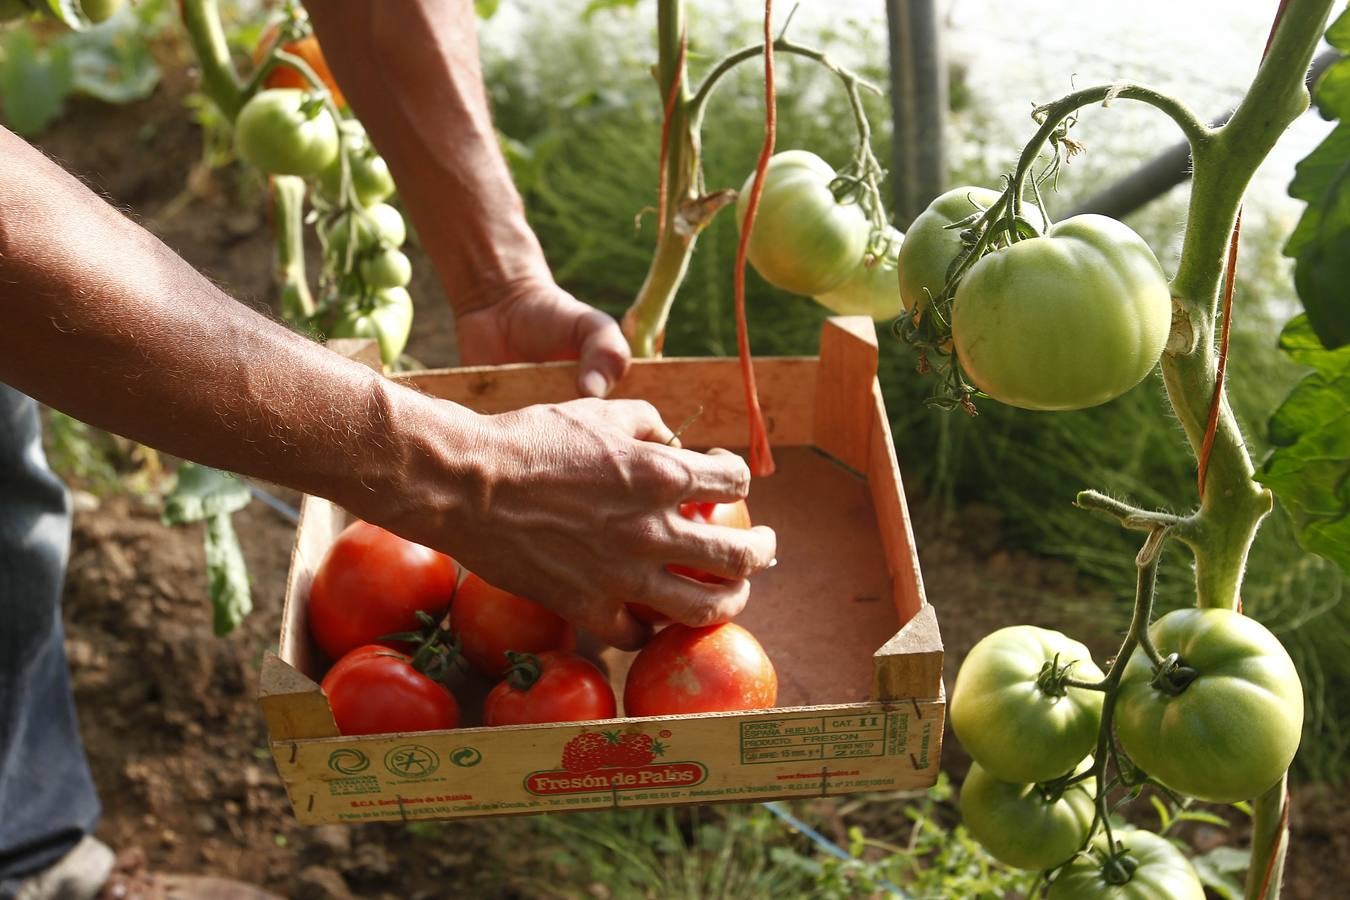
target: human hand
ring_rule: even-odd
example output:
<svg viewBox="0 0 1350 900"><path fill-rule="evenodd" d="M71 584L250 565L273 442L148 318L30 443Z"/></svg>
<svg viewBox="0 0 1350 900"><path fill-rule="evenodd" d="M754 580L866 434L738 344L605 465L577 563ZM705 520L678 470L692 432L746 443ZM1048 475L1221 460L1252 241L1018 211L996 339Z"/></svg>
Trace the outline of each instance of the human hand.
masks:
<svg viewBox="0 0 1350 900"><path fill-rule="evenodd" d="M493 304L461 314L455 323L462 365L479 365L578 359L578 389L583 396L605 397L626 371L630 361L629 345L611 316L574 298L549 279L533 279L515 282Z"/></svg>
<svg viewBox="0 0 1350 900"><path fill-rule="evenodd" d="M685 624L702 625L729 620L741 611L749 595L748 577L770 565L777 543L772 529L761 526L745 530L693 522L677 514L684 501L728 502L747 496L750 475L741 458L728 452L697 453L666 445L674 437L653 407L644 401L585 399L482 417L442 439L452 404L419 395L419 410L399 413L400 425L426 433L418 448L429 456L404 461L402 494L416 505L384 526L448 553L491 584L540 603L614 646L632 650L644 641L648 630L628 613L625 603L642 602ZM703 584L667 571L673 562L729 579L725 584ZM465 491L445 488L448 480L469 486Z"/></svg>

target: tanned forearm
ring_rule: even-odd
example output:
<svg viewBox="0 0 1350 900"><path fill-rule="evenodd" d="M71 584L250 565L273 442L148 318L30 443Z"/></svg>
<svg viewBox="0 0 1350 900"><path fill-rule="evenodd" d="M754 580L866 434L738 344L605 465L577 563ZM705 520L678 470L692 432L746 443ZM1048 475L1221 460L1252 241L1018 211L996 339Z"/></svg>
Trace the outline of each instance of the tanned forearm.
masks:
<svg viewBox="0 0 1350 900"><path fill-rule="evenodd" d="M367 0L307 0L306 6L327 59L348 100L389 165L398 185L416 187L399 195L458 315L489 305L516 283L552 279L539 244L526 222L522 203L498 146L482 81L473 6L469 0L401 0L395 3L372 3Z"/></svg>
<svg viewBox="0 0 1350 900"><path fill-rule="evenodd" d="M359 508L369 488L395 480L400 449L389 446L388 420L401 392L377 373L341 357L232 300L150 234L121 215L44 156L4 129L0 133L0 379L81 419L183 457L327 496Z"/></svg>

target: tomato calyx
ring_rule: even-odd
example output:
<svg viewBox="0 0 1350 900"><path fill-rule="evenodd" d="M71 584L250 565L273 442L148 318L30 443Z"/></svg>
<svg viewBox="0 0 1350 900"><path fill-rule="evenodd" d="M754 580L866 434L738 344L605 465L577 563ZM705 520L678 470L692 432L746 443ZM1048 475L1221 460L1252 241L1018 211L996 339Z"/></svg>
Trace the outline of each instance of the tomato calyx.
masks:
<svg viewBox="0 0 1350 900"><path fill-rule="evenodd" d="M1200 676L1198 671L1186 665L1178 653L1174 652L1165 657L1155 669L1150 685L1154 688L1170 696L1178 696Z"/></svg>
<svg viewBox="0 0 1350 900"><path fill-rule="evenodd" d="M1057 653L1051 660L1047 660L1043 665L1037 678L1036 683L1039 690L1048 696L1057 698L1066 696L1070 680L1070 672L1077 661L1070 661L1060 666L1059 661L1061 656Z"/></svg>
<svg viewBox="0 0 1350 900"><path fill-rule="evenodd" d="M1139 866L1139 861L1132 856L1129 849L1125 848L1107 855L1102 862L1101 870L1103 879L1106 883L1115 886L1122 886L1130 882Z"/></svg>
<svg viewBox="0 0 1350 900"><path fill-rule="evenodd" d="M457 635L450 630L443 628L426 612L419 610L415 614L423 626L422 630L414 632L401 632L380 636L379 641L397 641L415 644L416 648L410 656L410 667L436 681L443 681L453 665L458 666L462 657ZM391 649L390 654L401 657L405 656Z"/></svg>
<svg viewBox="0 0 1350 900"><path fill-rule="evenodd" d="M525 692L531 689L539 679L542 673L541 663L537 655L509 650L504 652L510 664L504 679L517 691Z"/></svg>

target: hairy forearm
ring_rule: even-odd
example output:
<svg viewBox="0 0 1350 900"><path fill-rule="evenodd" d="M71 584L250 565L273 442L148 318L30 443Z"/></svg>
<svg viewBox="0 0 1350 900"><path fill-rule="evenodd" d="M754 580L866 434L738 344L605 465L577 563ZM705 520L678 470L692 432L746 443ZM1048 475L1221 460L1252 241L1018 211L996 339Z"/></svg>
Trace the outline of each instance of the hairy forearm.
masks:
<svg viewBox="0 0 1350 900"><path fill-rule="evenodd" d="M373 371L330 352L231 299L150 234L121 215L23 141L0 128L0 379L81 419L183 457L320 494L359 508L370 488L396 482L401 448L391 445L389 419L412 392L397 388Z"/></svg>
<svg viewBox="0 0 1350 900"><path fill-rule="evenodd" d="M491 304L508 284L552 278L537 240L525 221L523 207L497 143L482 81L472 1L468 0L416 0L377 4L362 0L307 0L306 4L325 55L344 92L400 185L414 185L400 196L458 314Z"/></svg>

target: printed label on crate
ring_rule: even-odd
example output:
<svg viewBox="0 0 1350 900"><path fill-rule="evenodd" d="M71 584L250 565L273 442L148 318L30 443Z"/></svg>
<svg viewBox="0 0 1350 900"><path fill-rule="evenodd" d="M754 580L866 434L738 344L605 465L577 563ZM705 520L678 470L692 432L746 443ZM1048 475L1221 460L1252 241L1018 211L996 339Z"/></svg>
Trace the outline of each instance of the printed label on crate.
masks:
<svg viewBox="0 0 1350 900"><path fill-rule="evenodd" d="M401 736L274 743L274 754L300 820L306 823L425 819L730 800L750 800L922 787L934 783L944 707L939 699L890 705L856 704L646 722L640 720L587 726L556 725L516 729L472 729Z"/></svg>

